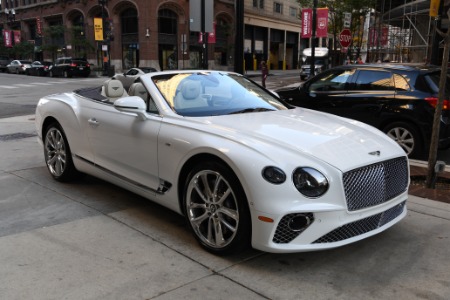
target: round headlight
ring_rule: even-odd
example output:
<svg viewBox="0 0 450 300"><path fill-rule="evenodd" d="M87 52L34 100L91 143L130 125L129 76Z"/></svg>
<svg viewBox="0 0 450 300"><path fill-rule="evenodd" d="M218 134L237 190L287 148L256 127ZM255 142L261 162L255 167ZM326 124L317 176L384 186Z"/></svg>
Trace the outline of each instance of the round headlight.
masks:
<svg viewBox="0 0 450 300"><path fill-rule="evenodd" d="M270 166L263 168L262 174L263 178L269 182L275 184L280 184L285 182L286 178L286 176L284 172L280 169L276 167Z"/></svg>
<svg viewBox="0 0 450 300"><path fill-rule="evenodd" d="M307 197L316 198L322 196L328 189L329 185L328 181L324 175L317 170L312 168L306 167L301 167L296 169L293 173L293 182L298 191Z"/></svg>

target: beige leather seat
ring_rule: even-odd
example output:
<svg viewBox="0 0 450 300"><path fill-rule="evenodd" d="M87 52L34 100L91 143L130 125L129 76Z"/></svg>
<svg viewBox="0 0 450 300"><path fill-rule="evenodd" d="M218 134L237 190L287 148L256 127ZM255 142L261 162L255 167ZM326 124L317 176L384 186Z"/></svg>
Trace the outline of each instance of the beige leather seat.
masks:
<svg viewBox="0 0 450 300"><path fill-rule="evenodd" d="M110 102L113 102L118 99L124 97L128 96L128 94L125 90L122 83L119 80L115 79L108 79L104 84L102 88L101 94L109 99Z"/></svg>
<svg viewBox="0 0 450 300"><path fill-rule="evenodd" d="M137 96L141 97L144 101L147 101L148 95L148 93L143 84L139 82L140 83L133 83L130 87L128 91L128 94L131 96Z"/></svg>
<svg viewBox="0 0 450 300"><path fill-rule="evenodd" d="M174 101L174 105L175 109L181 109L199 107L204 107L208 106L207 100L202 97L201 90L201 83L198 81L190 80L186 80L181 83L181 87L179 93L175 97Z"/></svg>

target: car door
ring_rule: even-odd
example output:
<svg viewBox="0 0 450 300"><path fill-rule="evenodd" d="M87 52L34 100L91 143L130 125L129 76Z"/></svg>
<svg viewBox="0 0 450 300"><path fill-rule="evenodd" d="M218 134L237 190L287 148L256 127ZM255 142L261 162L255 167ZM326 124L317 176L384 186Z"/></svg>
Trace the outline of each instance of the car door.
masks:
<svg viewBox="0 0 450 300"><path fill-rule="evenodd" d="M395 88L393 76L394 74L388 70L378 69L359 69L353 77L350 83L349 82L347 96L335 105L336 114L353 119L378 127L383 120L382 116L384 107L390 102L395 100Z"/></svg>
<svg viewBox="0 0 450 300"><path fill-rule="evenodd" d="M122 179L149 189L156 190L160 183L158 175L157 147L158 135L161 124L161 117L156 114L150 114L148 119L142 120L134 114L117 111L112 104L108 104L98 101L85 100L80 108L81 122L85 124L89 141L94 152L95 164L101 169Z"/></svg>
<svg viewBox="0 0 450 300"><path fill-rule="evenodd" d="M323 72L311 80L306 82L300 90L299 96L293 98L293 99L290 103L294 105L326 112L331 112L336 113L336 103L346 97L347 91L347 84L354 72L354 69L350 68L336 68Z"/></svg>

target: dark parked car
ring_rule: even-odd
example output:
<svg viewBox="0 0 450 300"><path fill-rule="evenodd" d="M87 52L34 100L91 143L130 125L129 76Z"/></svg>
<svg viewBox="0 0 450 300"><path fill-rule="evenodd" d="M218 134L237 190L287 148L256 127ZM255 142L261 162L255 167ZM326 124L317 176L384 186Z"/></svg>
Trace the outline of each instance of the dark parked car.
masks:
<svg viewBox="0 0 450 300"><path fill-rule="evenodd" d="M47 76L49 72L49 68L52 64L53 63L44 61L42 62L38 61L34 61L30 66L30 67L26 69L26 73L27 75L40 76Z"/></svg>
<svg viewBox="0 0 450 300"><path fill-rule="evenodd" d="M7 66L12 60L7 56L0 56L0 71L2 72L6 72L7 70Z"/></svg>
<svg viewBox="0 0 450 300"><path fill-rule="evenodd" d="M26 73L26 69L30 67L31 63L31 61L21 60L13 60L7 66L7 72L10 73L20 74L24 74Z"/></svg>
<svg viewBox="0 0 450 300"><path fill-rule="evenodd" d="M363 65L351 65L336 67L319 74L298 87L281 88L276 91L280 97L290 104L321 111L361 121L378 128L400 144L410 158L426 159L429 149L435 108L438 99L440 68L436 66L384 64L365 64ZM441 149L450 148L450 104L449 100L450 81L447 76L444 105L441 120L439 145Z"/></svg>
<svg viewBox="0 0 450 300"><path fill-rule="evenodd" d="M55 62L50 68L49 73L50 77L62 76L68 78L75 76L89 77L91 71L90 65L87 61L82 59L68 58L58 58Z"/></svg>

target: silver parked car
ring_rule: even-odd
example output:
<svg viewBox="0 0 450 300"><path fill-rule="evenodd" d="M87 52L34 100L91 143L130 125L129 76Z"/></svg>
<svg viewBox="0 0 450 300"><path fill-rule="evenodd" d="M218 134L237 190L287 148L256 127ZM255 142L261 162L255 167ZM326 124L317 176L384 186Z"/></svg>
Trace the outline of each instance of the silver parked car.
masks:
<svg viewBox="0 0 450 300"><path fill-rule="evenodd" d="M9 64L7 65L7 69L8 73L25 74L27 68L30 68L32 62L31 61L21 60L14 60Z"/></svg>

